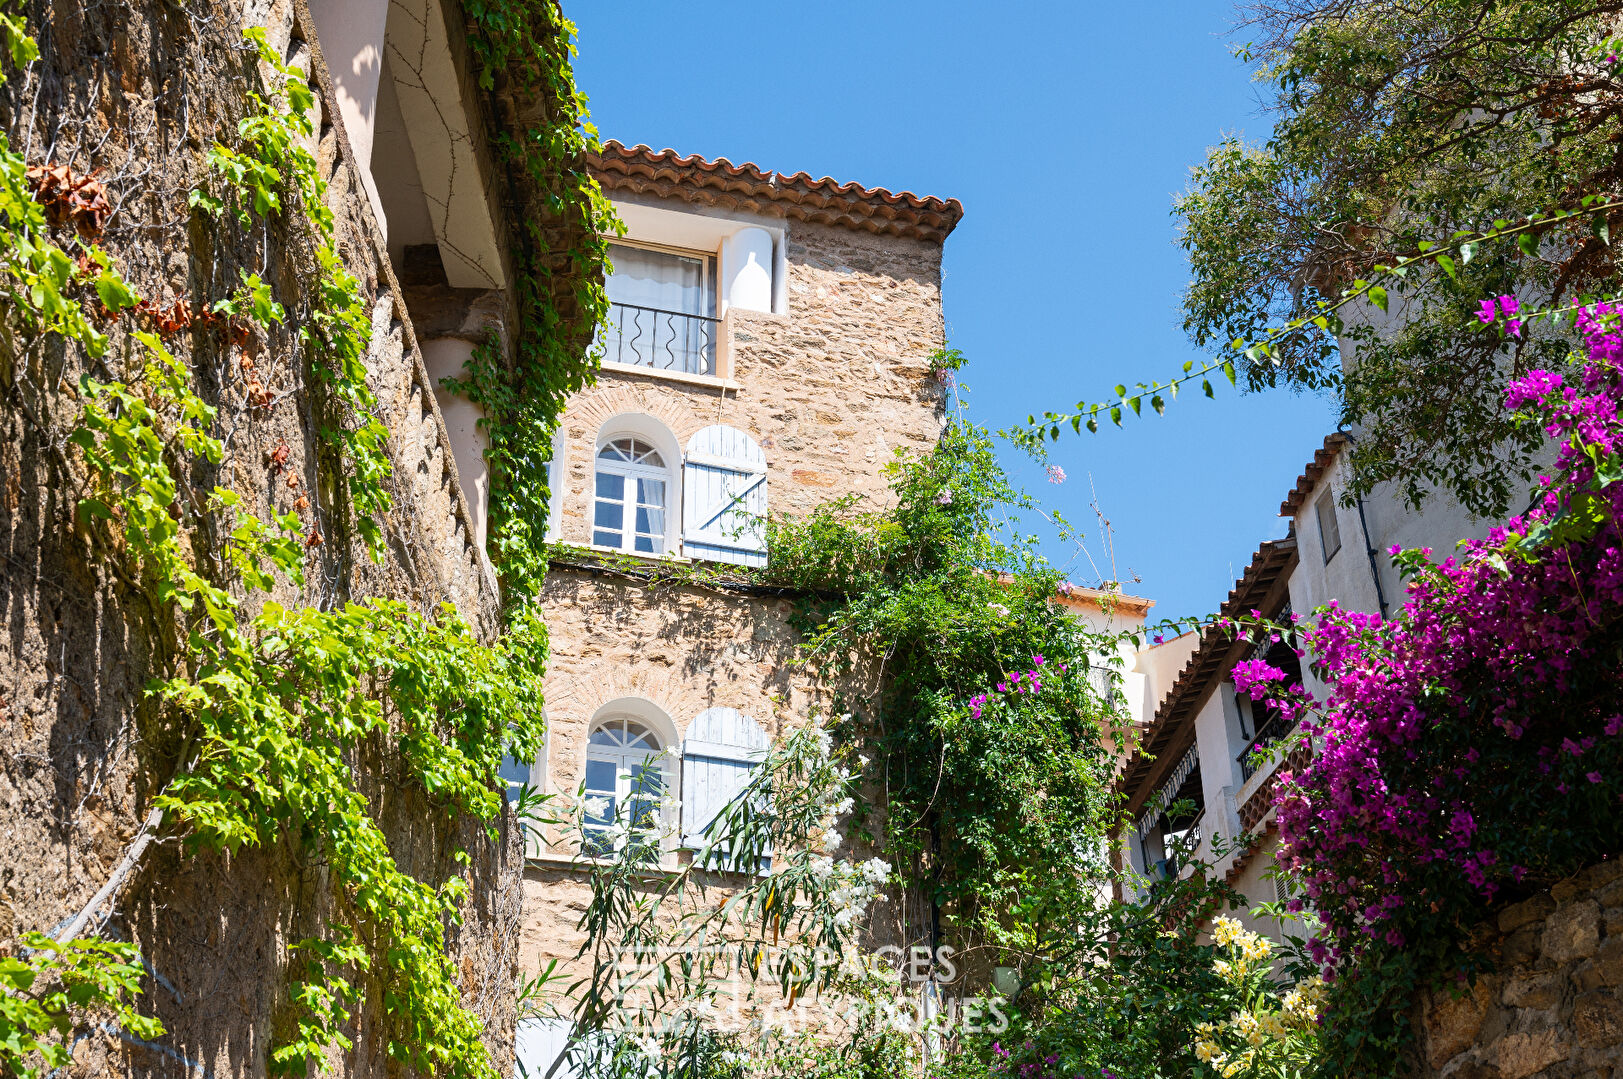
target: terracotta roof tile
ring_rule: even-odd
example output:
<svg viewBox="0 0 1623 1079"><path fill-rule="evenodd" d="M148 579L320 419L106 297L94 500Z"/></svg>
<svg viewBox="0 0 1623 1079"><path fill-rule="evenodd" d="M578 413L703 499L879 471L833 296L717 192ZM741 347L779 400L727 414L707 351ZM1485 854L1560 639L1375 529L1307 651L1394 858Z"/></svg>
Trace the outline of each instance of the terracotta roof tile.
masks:
<svg viewBox="0 0 1623 1079"><path fill-rule="evenodd" d="M764 170L751 162L735 165L725 158L709 160L697 155L681 155L670 149L656 151L645 145L629 147L610 139L587 163L605 190L647 194L875 232L943 242L965 212L960 202L864 186L854 182L840 183L827 176L816 180L804 171L789 175Z"/></svg>
<svg viewBox="0 0 1623 1079"><path fill-rule="evenodd" d="M1334 458L1352 439L1338 430L1326 436L1323 446L1319 449L1298 478L1294 487L1282 503L1279 516L1292 518L1302 505Z"/></svg>

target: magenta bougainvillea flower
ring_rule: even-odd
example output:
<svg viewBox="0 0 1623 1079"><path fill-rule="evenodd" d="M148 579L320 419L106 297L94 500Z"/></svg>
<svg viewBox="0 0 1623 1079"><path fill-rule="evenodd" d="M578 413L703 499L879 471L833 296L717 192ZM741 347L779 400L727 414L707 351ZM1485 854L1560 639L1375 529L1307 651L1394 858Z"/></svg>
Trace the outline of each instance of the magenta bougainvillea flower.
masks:
<svg viewBox="0 0 1623 1079"><path fill-rule="evenodd" d="M1578 314L1586 361L1565 371L1533 370L1510 385L1506 406L1536 419L1561 449L1533 509L1437 563L1425 551L1395 553L1410 578L1403 610L1391 619L1330 605L1297 629L1325 691L1319 700L1259 660L1235 667L1236 690L1270 698L1300 718L1319 751L1296 775L1283 774L1277 797L1281 863L1301 877L1306 894L1292 905L1312 905L1323 925L1311 947L1331 978L1377 969L1370 953L1426 947L1435 964L1462 970L1466 931L1488 903L1548 882L1611 853L1623 831L1623 691L1618 669L1623 647L1623 365L1618 309L1601 303ZM1519 312L1514 296L1483 302L1484 323ZM1459 941L1451 954L1437 940Z"/></svg>

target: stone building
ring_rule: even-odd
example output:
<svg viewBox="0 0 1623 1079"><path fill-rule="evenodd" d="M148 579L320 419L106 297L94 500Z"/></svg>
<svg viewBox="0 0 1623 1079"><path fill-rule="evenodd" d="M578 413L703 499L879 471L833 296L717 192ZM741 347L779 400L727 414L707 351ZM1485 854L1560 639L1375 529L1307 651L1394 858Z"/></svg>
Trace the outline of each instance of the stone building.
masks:
<svg viewBox="0 0 1623 1079"><path fill-rule="evenodd" d="M254 514L297 512L310 530L307 586L281 581L272 596L286 607L327 610L381 596L429 614L448 601L485 643L499 634L502 598L482 541L482 468L462 475L436 400L437 377L460 369L474 342L493 329L511 346L522 331L516 274L549 270L561 342L583 356L593 330L569 305L591 268L570 255L591 234L554 215L558 193L541 194L494 150L502 140L527 138L539 118L571 117L577 104L557 87L517 86L469 41L482 31L457 0L202 0L184 5L138 1L111 5L21 4L41 56L23 70L7 65L0 119L11 154L62 170L97 216L82 227L149 307L101 322L113 344L99 359L59 340L34 348L18 323L15 280L7 279L0 367L0 707L0 819L9 852L0 859L0 949L14 956L20 934L81 925L78 936L134 942L148 973L138 1005L166 1028L154 1041L95 1017L73 1032L71 1075L257 1076L302 1013L290 994L299 964L289 946L319 929L335 898L327 864L290 835L226 853L192 849L151 804L186 761L185 725L148 696L150 680L175 674L176 621L121 558L127 552L75 513L88 488L84 461L67 437L80 419L79 376L137 382L141 360L128 331L145 327L162 337L217 418L224 459L183 474L196 490L167 509L189 528L197 494L223 484ZM317 304L309 224L289 186L280 212L253 217L250 229L190 206L191 195L220 189L207 157L216 142L240 153L252 92L277 101L277 77L242 33L262 29L271 56L309 76L313 135L297 145L314 156L339 264L358 284L371 325L365 376L387 435L389 511L377 560L346 522L342 475L322 428L344 420L298 331ZM463 872L471 885L448 944L462 1006L479 1018L491 1065L504 1074L512 1065L521 851L510 816L496 821L497 836L447 809L401 766L400 751L383 739L355 755L355 780L404 871L434 886ZM386 1049L393 1023L375 981L357 975L368 996L339 1031L354 1044L316 1065L361 1076L400 1070ZM198 327L201 315L239 286L239 270L259 273L286 315L224 341ZM538 0L527 13L544 52L567 55L562 16L553 0ZM579 156L555 162L560 175L588 185ZM74 227L55 224L52 242L70 247ZM198 573L223 572L197 547Z"/></svg>
<svg viewBox="0 0 1623 1079"><path fill-rule="evenodd" d="M591 166L627 229L611 246L610 316L600 338L606 354L597 383L571 397L554 444L552 529L557 548L542 596L552 646L546 693L549 739L546 755L513 775L568 801L580 790L606 808L586 821L607 820L630 800L657 803L664 865L686 861L705 825L740 787L760 749L813 710L817 692L795 658L789 598L749 584L654 584L644 571L658 562L765 565L764 515L802 513L839 496L889 497L880 469L898 453L932 449L944 421L943 390L929 359L945 343L940 291L942 246L963 212L958 203L609 142ZM576 928L587 894L581 852L564 841L530 853L526 874L524 961L532 970L573 959L581 939ZM519 1050L532 1075L547 1072L561 1047L561 1031L541 1024Z"/></svg>

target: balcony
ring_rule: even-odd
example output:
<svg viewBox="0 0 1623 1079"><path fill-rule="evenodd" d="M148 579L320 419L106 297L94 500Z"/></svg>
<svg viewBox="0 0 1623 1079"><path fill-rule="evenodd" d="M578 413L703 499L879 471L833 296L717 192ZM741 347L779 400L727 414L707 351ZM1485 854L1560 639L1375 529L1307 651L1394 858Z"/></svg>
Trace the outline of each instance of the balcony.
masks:
<svg viewBox="0 0 1623 1079"><path fill-rule="evenodd" d="M663 310L623 303L612 303L606 320L599 332L598 343L603 349L603 361L685 374L715 376L719 320L705 316Z"/></svg>
<svg viewBox="0 0 1623 1079"><path fill-rule="evenodd" d="M1270 708L1268 715L1250 742L1237 756L1242 772L1242 782L1248 781L1255 774L1259 767L1252 759L1256 752L1266 750L1289 735L1295 728L1296 724Z"/></svg>

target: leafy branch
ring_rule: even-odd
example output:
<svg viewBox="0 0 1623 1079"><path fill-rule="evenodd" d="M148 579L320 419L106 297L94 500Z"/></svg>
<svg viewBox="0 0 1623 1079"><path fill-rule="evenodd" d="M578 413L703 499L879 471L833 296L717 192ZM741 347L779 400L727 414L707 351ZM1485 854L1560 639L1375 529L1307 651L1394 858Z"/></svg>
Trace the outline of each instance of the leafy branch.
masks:
<svg viewBox="0 0 1623 1079"><path fill-rule="evenodd" d="M1560 207L1530 215L1518 222L1497 218L1486 231L1455 231L1446 242L1418 241L1415 253L1388 264L1374 264L1369 278L1357 278L1335 300L1315 300L1316 312L1267 329L1260 340L1231 339L1225 349L1229 355L1196 367L1194 361L1185 361L1182 374L1164 382L1136 383L1132 391L1124 384L1115 386L1113 397L1094 402L1080 401L1071 412L1045 412L1040 422L1035 414L1028 416L1027 426L1001 432L1028 450L1038 450L1045 440L1057 440L1064 426L1097 433L1101 417L1120 427L1127 411L1140 416L1146 403L1158 415L1164 414L1168 399L1176 399L1180 388L1199 379L1205 397L1215 396L1210 375L1220 372L1232 386L1236 383L1236 362L1240 357L1253 363L1280 363L1284 344L1312 332L1338 334L1345 328L1339 312L1356 300L1364 299L1384 313L1389 310L1388 282L1405 279L1411 270L1432 264L1457 281L1460 267L1471 262L1481 244L1511 239L1524 256L1537 257L1540 237L1561 222L1584 215L1590 216L1592 235L1603 244L1611 244L1608 213L1623 209L1623 200L1593 193L1569 207ZM1527 318L1547 317L1548 312L1533 311Z"/></svg>

